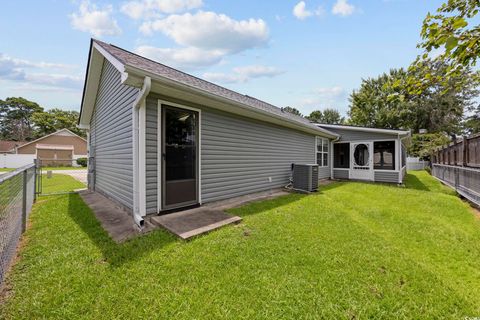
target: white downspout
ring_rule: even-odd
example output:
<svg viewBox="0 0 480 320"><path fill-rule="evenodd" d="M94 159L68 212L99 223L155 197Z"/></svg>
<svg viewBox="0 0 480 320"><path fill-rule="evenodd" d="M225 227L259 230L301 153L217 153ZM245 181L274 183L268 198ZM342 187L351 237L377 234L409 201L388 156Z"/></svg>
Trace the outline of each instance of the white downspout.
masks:
<svg viewBox="0 0 480 320"><path fill-rule="evenodd" d="M142 88L133 104L132 116L133 128L133 215L135 223L141 228L144 226L144 217L146 214L146 189L145 154L145 118L146 98L151 89L151 77L145 76Z"/></svg>

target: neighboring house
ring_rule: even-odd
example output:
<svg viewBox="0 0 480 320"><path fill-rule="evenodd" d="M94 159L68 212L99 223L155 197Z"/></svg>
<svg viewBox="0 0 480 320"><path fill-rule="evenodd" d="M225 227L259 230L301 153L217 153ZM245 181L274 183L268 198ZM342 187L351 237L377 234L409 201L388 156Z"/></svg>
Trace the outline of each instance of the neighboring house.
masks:
<svg viewBox="0 0 480 320"><path fill-rule="evenodd" d="M65 160L65 165L72 165L71 160L83 157L87 157L87 141L83 138L79 136L67 129L62 129L30 142L24 144L16 148L16 154L27 154L36 155L36 158L42 160L42 165L60 165L59 160Z"/></svg>
<svg viewBox="0 0 480 320"><path fill-rule="evenodd" d="M25 143L21 141L1 140L0 141L0 154L11 154L15 153L15 149L20 145L24 144Z"/></svg>
<svg viewBox="0 0 480 320"><path fill-rule="evenodd" d="M185 207L191 206L285 186L289 181L292 163L319 163L319 179L332 178L337 170L332 168L332 151L345 133L339 129L316 125L303 118L284 112L279 108L249 96L240 94L111 45L92 39L79 121L80 127L88 130L88 136L90 164L89 188L103 194L121 204L132 212L136 222L141 225L145 216ZM382 178L395 183L401 182L401 168L397 168L399 161L395 160L396 177ZM364 137L369 141L377 140L382 134L365 129ZM391 155L383 153L383 162L388 162L392 156L396 159L401 152L399 142L395 143L398 151ZM376 176L358 176L347 174L342 177L374 180ZM402 131L395 134L391 131L387 139L399 141ZM351 158L366 159L366 151ZM374 148L365 142L370 154Z"/></svg>

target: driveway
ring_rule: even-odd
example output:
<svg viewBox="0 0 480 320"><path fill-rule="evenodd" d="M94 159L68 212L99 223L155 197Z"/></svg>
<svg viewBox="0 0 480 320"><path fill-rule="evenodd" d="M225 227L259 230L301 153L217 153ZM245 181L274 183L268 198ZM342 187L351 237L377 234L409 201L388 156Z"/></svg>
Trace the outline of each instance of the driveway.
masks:
<svg viewBox="0 0 480 320"><path fill-rule="evenodd" d="M62 174L68 175L81 182L85 184L87 184L87 169L81 170L52 170L53 173Z"/></svg>

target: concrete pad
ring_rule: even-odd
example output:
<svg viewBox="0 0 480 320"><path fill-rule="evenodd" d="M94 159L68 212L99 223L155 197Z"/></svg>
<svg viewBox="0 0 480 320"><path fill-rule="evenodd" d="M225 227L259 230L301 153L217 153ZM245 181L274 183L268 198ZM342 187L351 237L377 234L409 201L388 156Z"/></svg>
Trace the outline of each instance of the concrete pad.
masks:
<svg viewBox="0 0 480 320"><path fill-rule="evenodd" d="M244 205L251 202L266 200L289 194L285 189L276 189L268 191L259 192L225 200L209 203L200 207L163 215L150 215L145 218L145 226L141 231L135 223L132 216L122 206L102 195L96 192L92 192L88 190L83 190L78 192L86 204L90 207L101 224L115 242L119 243L150 231L156 228L161 227L176 235L182 239L187 239L219 228L226 225L234 223L238 223L242 220L240 217L230 215L224 212L225 210Z"/></svg>
<svg viewBox="0 0 480 320"><path fill-rule="evenodd" d="M115 242L120 243L126 240L152 230L152 226L145 226L141 231L137 226L134 221L132 216L122 207L113 201L96 192L92 192L87 190L79 191L79 194L83 200L93 211L97 219Z"/></svg>
<svg viewBox="0 0 480 320"><path fill-rule="evenodd" d="M174 213L151 217L151 222L166 229L172 233L185 240L190 238L219 228L232 223L237 223L243 220L239 217L229 215L220 210L213 210L206 208L200 208L198 209L186 210Z"/></svg>

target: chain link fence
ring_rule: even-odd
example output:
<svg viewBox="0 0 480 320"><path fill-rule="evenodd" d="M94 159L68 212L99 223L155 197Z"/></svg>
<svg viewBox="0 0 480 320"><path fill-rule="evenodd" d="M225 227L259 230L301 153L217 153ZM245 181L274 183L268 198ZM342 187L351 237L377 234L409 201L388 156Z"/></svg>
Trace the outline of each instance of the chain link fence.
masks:
<svg viewBox="0 0 480 320"><path fill-rule="evenodd" d="M15 255L16 249L21 236L25 230L28 217L36 197L36 168L35 164L30 164L7 173L0 175L0 285L3 280L10 264Z"/></svg>
<svg viewBox="0 0 480 320"><path fill-rule="evenodd" d="M478 206L480 206L480 169L462 167L437 164L432 164L432 175L456 190L461 195Z"/></svg>

